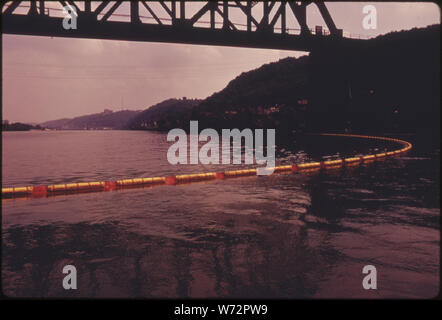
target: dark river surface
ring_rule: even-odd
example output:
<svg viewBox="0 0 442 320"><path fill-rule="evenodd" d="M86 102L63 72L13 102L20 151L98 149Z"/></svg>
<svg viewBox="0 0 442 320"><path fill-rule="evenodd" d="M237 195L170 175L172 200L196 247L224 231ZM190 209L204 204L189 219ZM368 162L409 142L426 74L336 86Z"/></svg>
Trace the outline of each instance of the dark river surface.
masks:
<svg viewBox="0 0 442 320"><path fill-rule="evenodd" d="M440 155L439 142L421 144L415 136L404 136L415 145L410 153L401 157L350 168L321 172L253 177L180 185L29 199L2 199L2 291L10 297L147 297L346 298L431 298L439 292L440 257ZM221 171L241 166L170 165L166 157L169 145L165 133L126 131L3 132L2 187L107 180L198 172ZM325 137L303 137L276 141L278 163L294 163L323 157L372 152L390 146L356 139ZM63 266L71 264L77 268L77 290L63 290ZM365 290L362 285L364 265L374 265L377 271L377 290Z"/></svg>

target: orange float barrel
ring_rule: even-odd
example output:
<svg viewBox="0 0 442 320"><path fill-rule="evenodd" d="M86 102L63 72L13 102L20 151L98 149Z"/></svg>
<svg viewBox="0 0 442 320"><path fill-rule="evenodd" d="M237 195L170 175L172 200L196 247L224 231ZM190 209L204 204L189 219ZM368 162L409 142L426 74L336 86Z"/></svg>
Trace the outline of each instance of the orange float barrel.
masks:
<svg viewBox="0 0 442 320"><path fill-rule="evenodd" d="M165 177L165 184L168 185L174 185L178 182L177 181L175 176L167 176L169 177Z"/></svg>
<svg viewBox="0 0 442 320"><path fill-rule="evenodd" d="M345 158L344 160L344 164L356 164L360 162L361 162L361 161L360 157L351 157L349 158Z"/></svg>
<svg viewBox="0 0 442 320"><path fill-rule="evenodd" d="M339 160L334 160L324 161L323 164L325 167L331 167L329 166L335 167L342 166L343 164L343 160L341 159L337 159Z"/></svg>
<svg viewBox="0 0 442 320"><path fill-rule="evenodd" d="M31 195L34 187L28 186L24 187L18 187L6 188L2 188L2 197L4 198L21 197L25 197Z"/></svg>
<svg viewBox="0 0 442 320"><path fill-rule="evenodd" d="M286 165L284 166L277 166L273 168L273 172L277 173L284 172L288 172L292 171L292 165Z"/></svg>
<svg viewBox="0 0 442 320"><path fill-rule="evenodd" d="M216 179L224 179L225 177L225 176L224 172L217 172L216 175Z"/></svg>
<svg viewBox="0 0 442 320"><path fill-rule="evenodd" d="M320 168L321 164L320 162L313 162L309 163L305 163L299 164L297 166L298 170L302 171L303 170L307 170L316 168Z"/></svg>
<svg viewBox="0 0 442 320"><path fill-rule="evenodd" d="M365 160L375 160L375 155L365 155L367 156L363 156L362 159Z"/></svg>
<svg viewBox="0 0 442 320"><path fill-rule="evenodd" d="M343 160L341 159L336 159L338 160L334 160L322 161L321 164L321 169L324 170L337 169L343 166Z"/></svg>
<svg viewBox="0 0 442 320"><path fill-rule="evenodd" d="M119 180L115 181L116 185L119 187L140 186L143 185L164 184L166 179L166 177L155 177L151 178L143 178L127 179Z"/></svg>
<svg viewBox="0 0 442 320"><path fill-rule="evenodd" d="M47 186L34 186L32 192L31 196L34 197L46 197L48 192L48 190Z"/></svg>
<svg viewBox="0 0 442 320"><path fill-rule="evenodd" d="M104 191L110 191L115 190L117 189L117 185L116 182L112 181L107 181L109 182L105 182L104 189Z"/></svg>
<svg viewBox="0 0 442 320"><path fill-rule="evenodd" d="M216 173L202 173L198 174L180 175L175 176L175 183L186 183L199 181L203 181L216 179L217 176Z"/></svg>
<svg viewBox="0 0 442 320"><path fill-rule="evenodd" d="M376 159L375 155L367 155L360 158L362 158L362 162L363 161L371 162L376 160Z"/></svg>
<svg viewBox="0 0 442 320"><path fill-rule="evenodd" d="M47 189L48 189L48 192L52 193L56 193L65 192L66 190L66 184L59 184L55 185L49 185Z"/></svg>
<svg viewBox="0 0 442 320"><path fill-rule="evenodd" d="M246 176L251 176L256 175L256 169L246 169L244 170L238 170L228 171L224 172L224 177L227 178L237 177Z"/></svg>
<svg viewBox="0 0 442 320"><path fill-rule="evenodd" d="M105 182L87 182L83 183L77 183L61 184L51 185L47 186L47 192L50 193L65 193L80 192L101 191L105 189Z"/></svg>
<svg viewBox="0 0 442 320"><path fill-rule="evenodd" d="M390 157L395 155L395 152L393 151L388 152L386 153L387 157L389 156Z"/></svg>

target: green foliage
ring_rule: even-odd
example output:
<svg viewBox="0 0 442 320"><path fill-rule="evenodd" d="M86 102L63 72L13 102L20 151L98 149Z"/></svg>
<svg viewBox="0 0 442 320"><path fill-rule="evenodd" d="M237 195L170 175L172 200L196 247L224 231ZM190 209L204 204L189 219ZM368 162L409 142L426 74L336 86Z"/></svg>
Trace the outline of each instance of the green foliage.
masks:
<svg viewBox="0 0 442 320"><path fill-rule="evenodd" d="M71 119L62 119L45 122L41 124L44 127L54 129L67 129L71 130L88 129L122 129L126 128L128 122L135 116L140 113L140 111L122 110L123 111L110 112L112 111L107 111L100 113L82 116Z"/></svg>
<svg viewBox="0 0 442 320"><path fill-rule="evenodd" d="M169 99L148 108L137 115L128 123L127 128L135 130L169 130L177 127L188 126L188 123L192 108L199 104L202 100L194 99L186 99Z"/></svg>
<svg viewBox="0 0 442 320"><path fill-rule="evenodd" d="M8 124L4 123L2 125L2 131L21 131L38 130L42 130L42 129L39 125L33 126L34 125L25 124L17 122L18 123L12 123Z"/></svg>

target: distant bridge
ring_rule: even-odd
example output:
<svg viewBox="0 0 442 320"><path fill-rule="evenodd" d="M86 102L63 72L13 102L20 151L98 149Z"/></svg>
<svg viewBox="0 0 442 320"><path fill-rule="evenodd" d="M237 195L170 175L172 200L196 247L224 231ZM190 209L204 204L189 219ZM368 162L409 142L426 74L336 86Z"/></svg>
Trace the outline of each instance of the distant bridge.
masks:
<svg viewBox="0 0 442 320"><path fill-rule="evenodd" d="M309 51L331 44L353 44L364 40L346 37L341 29L337 28L324 2L266 1L209 1L205 2L175 1L15 1L9 1L2 7L2 29L4 34L32 35L41 36L122 40L127 41L143 41L243 47ZM317 27L312 31L307 24L307 6L315 4L328 29ZM67 15L66 6L76 11L77 29L64 29L62 22Z"/></svg>

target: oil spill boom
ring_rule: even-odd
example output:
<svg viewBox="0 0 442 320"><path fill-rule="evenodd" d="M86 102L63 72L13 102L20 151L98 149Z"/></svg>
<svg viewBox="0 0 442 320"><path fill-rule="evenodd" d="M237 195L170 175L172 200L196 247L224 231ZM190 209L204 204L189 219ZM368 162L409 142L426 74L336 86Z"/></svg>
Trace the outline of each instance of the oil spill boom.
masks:
<svg viewBox="0 0 442 320"><path fill-rule="evenodd" d="M220 172L213 172L170 176L126 179L111 181L87 182L34 186L14 187L2 188L2 199L15 198L35 198L59 195L74 194L89 192L95 192L110 191L128 188L143 187L150 187L162 185L176 185L202 181L217 180L252 176L256 175L256 169L245 169ZM328 170L351 166L356 166L362 163L367 163L404 154L412 149L412 144L406 141L392 138L361 135L322 133L321 136L335 136L387 141L398 143L402 148L387 152L354 157L351 157L335 160L311 162L279 166L272 168L274 173L306 172L320 170Z"/></svg>

